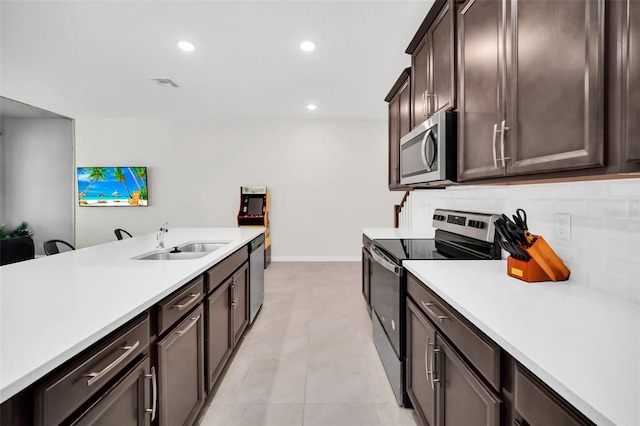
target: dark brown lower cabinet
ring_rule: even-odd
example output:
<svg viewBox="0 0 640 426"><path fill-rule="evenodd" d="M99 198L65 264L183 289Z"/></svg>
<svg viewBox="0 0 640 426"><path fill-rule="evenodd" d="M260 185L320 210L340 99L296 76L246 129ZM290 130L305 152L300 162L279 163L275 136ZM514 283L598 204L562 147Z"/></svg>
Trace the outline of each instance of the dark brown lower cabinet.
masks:
<svg viewBox="0 0 640 426"><path fill-rule="evenodd" d="M248 266L246 262L233 274L231 288L233 293L232 298L232 309L234 338L233 345L236 346L248 324L249 320L248 301L248 287L249 283Z"/></svg>
<svg viewBox="0 0 640 426"><path fill-rule="evenodd" d="M206 333L208 378L207 379L207 390L212 390L233 349L233 335L231 334L232 312L231 306L232 298L231 286L233 279L231 276L207 298L206 306L207 308L207 329Z"/></svg>
<svg viewBox="0 0 640 426"><path fill-rule="evenodd" d="M457 426L461 425L500 426L501 400L495 392L483 383L481 379L435 328L420 309L411 300L407 299L408 308L407 317L407 382L408 394L419 417L426 426Z"/></svg>
<svg viewBox="0 0 640 426"><path fill-rule="evenodd" d="M436 330L414 304L408 299L407 322L407 353L406 384L409 397L417 414L427 426L436 426L435 412L436 408L436 391L439 387L440 383L432 381L433 362L435 353L433 351L436 340Z"/></svg>
<svg viewBox="0 0 640 426"><path fill-rule="evenodd" d="M439 334L436 338L435 356L435 380L439 381L441 390L440 401L441 425L475 425L500 426L501 400L495 392L485 385L462 358Z"/></svg>
<svg viewBox="0 0 640 426"><path fill-rule="evenodd" d="M155 368L150 367L149 354L135 365L102 396L77 418L69 423L74 426L92 425L97 426L148 426L156 415L157 403L155 399L157 395Z"/></svg>
<svg viewBox="0 0 640 426"><path fill-rule="evenodd" d="M159 426L171 426L192 425L196 419L205 399L204 378L204 311L201 304L180 322L161 340L157 344L159 407Z"/></svg>
<svg viewBox="0 0 640 426"><path fill-rule="evenodd" d="M513 418L513 424L517 426L538 425L569 426L594 426L591 422L563 401L558 398L553 392L548 389L520 365L516 365L515 370L514 390L515 400L515 412Z"/></svg>

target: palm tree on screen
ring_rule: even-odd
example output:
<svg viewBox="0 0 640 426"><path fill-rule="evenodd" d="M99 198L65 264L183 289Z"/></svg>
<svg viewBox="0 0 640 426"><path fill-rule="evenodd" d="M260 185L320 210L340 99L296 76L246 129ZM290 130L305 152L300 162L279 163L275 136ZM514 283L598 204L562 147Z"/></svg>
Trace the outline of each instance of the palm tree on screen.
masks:
<svg viewBox="0 0 640 426"><path fill-rule="evenodd" d="M147 193L147 186L144 184L147 180L147 172L146 167L134 167L135 171L139 178L142 180L143 184L141 188L141 199L147 200L146 199L148 198Z"/></svg>
<svg viewBox="0 0 640 426"><path fill-rule="evenodd" d="M114 180L115 180L123 184L128 194L129 198L131 198L132 197L130 192L126 184L126 176L125 176L121 167L115 167L113 174Z"/></svg>
<svg viewBox="0 0 640 426"><path fill-rule="evenodd" d="M89 183L85 189L78 195L79 201L84 197L88 190L94 183L98 181L102 181L106 180L106 173L108 172L107 168L91 167L93 168L83 168L83 172L88 172L88 178L90 179Z"/></svg>

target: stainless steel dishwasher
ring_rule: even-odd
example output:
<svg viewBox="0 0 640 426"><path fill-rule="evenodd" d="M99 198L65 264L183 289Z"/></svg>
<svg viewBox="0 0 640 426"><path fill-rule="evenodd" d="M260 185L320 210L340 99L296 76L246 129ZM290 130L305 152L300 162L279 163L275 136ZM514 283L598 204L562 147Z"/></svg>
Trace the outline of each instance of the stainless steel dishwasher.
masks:
<svg viewBox="0 0 640 426"><path fill-rule="evenodd" d="M265 240L264 233L251 241L249 245L250 253L249 263L250 283L249 295L250 317L250 324L252 324L263 303L264 297L264 248Z"/></svg>

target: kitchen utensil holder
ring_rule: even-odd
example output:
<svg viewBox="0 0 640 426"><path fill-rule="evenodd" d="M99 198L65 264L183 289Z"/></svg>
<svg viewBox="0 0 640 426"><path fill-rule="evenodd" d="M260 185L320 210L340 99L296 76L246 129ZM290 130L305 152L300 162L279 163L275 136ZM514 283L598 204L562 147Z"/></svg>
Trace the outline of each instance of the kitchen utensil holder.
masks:
<svg viewBox="0 0 640 426"><path fill-rule="evenodd" d="M513 258L510 256L507 260L507 272L509 276L528 282L557 281L563 281L569 279L570 271L544 239L542 236L534 235L531 246L522 248L532 257L528 261L524 261Z"/></svg>

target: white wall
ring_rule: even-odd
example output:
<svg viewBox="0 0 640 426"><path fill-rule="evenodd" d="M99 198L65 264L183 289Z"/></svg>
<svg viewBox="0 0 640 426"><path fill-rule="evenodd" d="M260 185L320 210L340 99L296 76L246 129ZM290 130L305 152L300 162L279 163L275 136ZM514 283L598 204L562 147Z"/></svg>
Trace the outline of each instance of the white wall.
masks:
<svg viewBox="0 0 640 426"><path fill-rule="evenodd" d="M171 227L213 226L236 226L241 185L268 186L270 191L272 254L274 260L295 258L360 259L362 227L393 227L393 205L400 201L402 194L387 191L387 121L247 121L183 120L76 120L76 162L78 167L115 166L148 166L149 208L118 208L76 207L76 242L82 247L114 240L113 229L121 227L135 234L154 232L166 220Z"/></svg>
<svg viewBox="0 0 640 426"><path fill-rule="evenodd" d="M571 271L570 282L591 287L604 292L640 304L640 179L623 179L584 182L499 186L469 186L451 187L444 190L417 190L412 193L410 207L402 211L402 223L414 229L433 233L431 217L435 208L496 212L512 215L518 207L527 210L529 227L534 234L542 235ZM556 213L569 213L571 222L571 237L569 241L556 238L554 220Z"/></svg>
<svg viewBox="0 0 640 426"><path fill-rule="evenodd" d="M33 238L37 254L43 254L42 242L51 239L60 239L74 243L73 222L73 184L74 180L73 163L73 122L68 119L20 119L4 118L3 123L3 134L4 154L2 160L4 193L2 194L4 211L0 223L4 223L7 229L13 229L25 221L34 232Z"/></svg>

